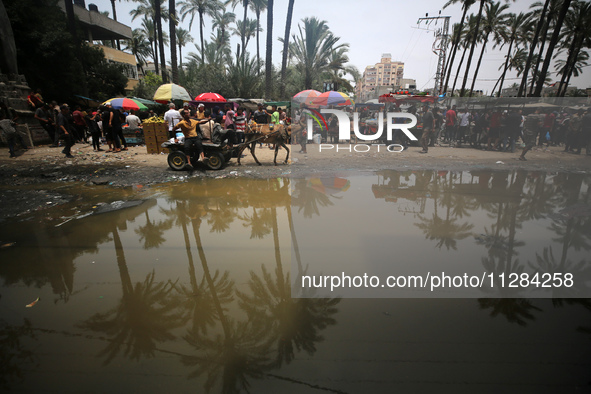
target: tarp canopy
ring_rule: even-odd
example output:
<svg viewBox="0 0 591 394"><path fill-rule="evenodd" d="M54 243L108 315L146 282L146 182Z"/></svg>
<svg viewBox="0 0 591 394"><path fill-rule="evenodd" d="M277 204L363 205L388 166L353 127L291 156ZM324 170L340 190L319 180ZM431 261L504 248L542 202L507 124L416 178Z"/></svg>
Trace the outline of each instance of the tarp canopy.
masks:
<svg viewBox="0 0 591 394"><path fill-rule="evenodd" d="M290 108L291 106L291 101L271 101L269 102L264 102L265 107L266 106L270 106L275 105L279 107L285 107Z"/></svg>

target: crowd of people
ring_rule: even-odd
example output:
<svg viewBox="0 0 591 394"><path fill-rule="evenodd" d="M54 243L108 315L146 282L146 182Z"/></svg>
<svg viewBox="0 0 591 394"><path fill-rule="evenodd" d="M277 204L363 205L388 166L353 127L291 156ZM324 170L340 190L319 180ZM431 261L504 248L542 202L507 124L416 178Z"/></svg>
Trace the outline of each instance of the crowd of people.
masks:
<svg viewBox="0 0 591 394"><path fill-rule="evenodd" d="M412 106L406 110L417 117L417 127L411 130L416 137L423 154L429 153L429 147L440 146L458 147L469 146L479 149L512 152L521 149L520 160L526 160L526 153L535 146L562 146L566 152L591 155L591 109L532 109L528 112L518 106L475 110L455 106L444 108L426 104L419 108ZM51 140L51 147L63 146L62 154L72 158L71 149L75 143L91 143L95 152L103 151L102 146L108 145L106 152L119 152L129 149L122 128L133 131L141 129L143 120L155 116L154 111L125 111L114 108L108 103L94 110L84 110L78 105L72 111L68 104L59 105L54 101L50 103L44 102L40 91L30 93L27 100L34 112L34 117L47 132ZM177 137L177 131L181 132L188 152L199 156L203 160L203 143L227 143L228 147L245 142L246 125L252 122L259 124L291 124L291 118L287 112L274 105L269 109L262 104L254 111L229 103L211 106L184 104L182 110L177 110L175 104L170 103L164 117L171 139ZM17 114L4 103L0 103L0 128L9 145L10 157L15 157L15 147L18 142L26 149L22 136L16 130ZM314 134L320 134L320 140L338 142L338 122L335 115L327 118L327 127L319 127L314 123ZM360 110L360 132L367 135L376 132L370 121L378 112L366 108ZM390 143L398 143L406 150L412 142L397 128ZM306 127L300 127L302 135L297 138L302 145L301 153L306 153ZM306 109L295 111L295 122L305 123Z"/></svg>
<svg viewBox="0 0 591 394"><path fill-rule="evenodd" d="M423 149L421 153L428 153L428 146L443 145L458 147L465 145L480 149L510 152L515 152L517 148L521 148L520 160L526 160L525 155L533 146L564 146L564 151L580 155L584 147L587 155L591 155L591 109L584 109L557 111L553 108L545 110L535 108L526 113L519 107L484 109L471 112L466 108L457 109L455 105L443 111L425 106L417 115L419 122L422 126L421 145Z"/></svg>
<svg viewBox="0 0 591 394"><path fill-rule="evenodd" d="M430 147L445 146L459 148L465 146L485 150L509 152L521 151L520 160L526 160L525 154L535 146L563 146L565 152L580 154L584 148L587 155L591 155L591 109L562 109L558 111L554 108L548 109L532 108L528 112L519 106L473 110L466 108L459 108L455 105L445 108L425 104L419 108L411 106L406 111L417 116L417 127L410 130L416 138L421 149L420 153L427 154ZM368 135L376 132L378 114L383 108L376 110L361 107L359 111L359 132ZM338 142L338 122L336 116L332 115L326 119L327 127L323 127L315 122L313 126L314 134L319 134L321 141L328 141L332 138L334 142ZM402 131L395 129L393 140L387 142L400 144L403 150L408 149L412 142ZM297 138L302 145L301 154L306 152L305 120L301 120L302 135ZM296 111L295 119L305 119L308 110ZM404 123L409 120L404 118L398 119L394 118L393 123ZM387 134L383 132L379 142L383 144ZM402 112L399 108L391 108L388 112Z"/></svg>

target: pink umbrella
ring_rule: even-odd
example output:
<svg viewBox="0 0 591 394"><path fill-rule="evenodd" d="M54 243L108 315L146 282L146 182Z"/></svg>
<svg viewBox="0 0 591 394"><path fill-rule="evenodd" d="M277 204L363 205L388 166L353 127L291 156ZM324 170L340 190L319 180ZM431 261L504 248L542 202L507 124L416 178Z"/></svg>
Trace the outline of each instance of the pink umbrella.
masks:
<svg viewBox="0 0 591 394"><path fill-rule="evenodd" d="M222 96L216 93L208 92L207 93L203 93L195 97L195 101L218 102L226 102L227 100Z"/></svg>

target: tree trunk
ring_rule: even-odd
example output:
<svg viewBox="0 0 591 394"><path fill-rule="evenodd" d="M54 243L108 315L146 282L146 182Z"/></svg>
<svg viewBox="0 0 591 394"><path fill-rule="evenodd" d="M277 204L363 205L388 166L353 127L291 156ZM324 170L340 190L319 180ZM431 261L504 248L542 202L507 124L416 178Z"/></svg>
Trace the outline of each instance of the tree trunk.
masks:
<svg viewBox="0 0 591 394"><path fill-rule="evenodd" d="M457 81L460 71L462 65L464 60L467 49L467 46L466 46L463 51L462 56L458 65L456 75L454 78L454 82L452 87L451 94L453 96Z"/></svg>
<svg viewBox="0 0 591 394"><path fill-rule="evenodd" d="M177 44L179 48L179 70L183 71L182 70L182 45L179 43L177 43Z"/></svg>
<svg viewBox="0 0 591 394"><path fill-rule="evenodd" d="M479 13L477 17L476 25L474 33L474 36L472 40L471 47L468 59L461 89L460 93L460 97L464 97L465 89L473 55L478 37L479 29L485 0L481 0L480 5Z"/></svg>
<svg viewBox="0 0 591 394"><path fill-rule="evenodd" d="M569 7L572 0L562 0L564 1L550 42L544 61L543 67L539 77L534 95L536 97L540 97L544 83L548 70L554 49L558 41L559 36L561 28Z"/></svg>
<svg viewBox="0 0 591 394"><path fill-rule="evenodd" d="M170 39L171 61L171 67L172 83L179 84L178 77L177 57L176 48L176 0L169 0L169 29Z"/></svg>
<svg viewBox="0 0 591 394"><path fill-rule="evenodd" d="M511 56L511 54L512 46L515 40L515 36L512 36L511 39L508 51L506 57L506 59L504 67L498 92L497 97L501 97L502 89L506 73L508 67L508 63Z"/></svg>
<svg viewBox="0 0 591 394"><path fill-rule="evenodd" d="M261 72L260 71L260 44L259 40L260 20L260 11L257 11L256 15L257 19L257 30L256 34L257 46L257 73Z"/></svg>
<svg viewBox="0 0 591 394"><path fill-rule="evenodd" d="M448 64L448 70L444 87L443 93L446 93L451 73L451 71L455 58L456 53L459 46L459 43L461 38L461 34L458 34L454 43L452 47L451 59ZM465 6L462 16L459 28L460 33L464 23L468 8ZM452 94L453 96L453 89Z"/></svg>
<svg viewBox="0 0 591 394"><path fill-rule="evenodd" d="M518 93L518 97L522 97L526 90L527 86L527 78L535 50L542 27L544 25L545 15L550 2L550 0L546 0L539 20L537 24L535 34L533 38L528 56L524 70L523 75Z"/></svg>
<svg viewBox="0 0 591 394"><path fill-rule="evenodd" d="M547 38L547 35L550 24L551 23L552 15L548 15L546 26L543 33L541 41L540 50L535 62L535 65L532 69L532 83L529 90L528 96L532 96L534 89L535 84L537 81L537 77L539 74L539 67L540 61L543 57L543 51L544 51Z"/></svg>
<svg viewBox="0 0 591 394"><path fill-rule="evenodd" d="M153 57L153 58L155 66L155 74L158 75L159 75L159 70L158 51L158 41L157 37L156 38L154 42ZM157 33L155 31L155 35L156 37L157 35Z"/></svg>
<svg viewBox="0 0 591 394"><path fill-rule="evenodd" d="M267 25L266 54L265 87L265 98L270 99L272 94L272 54L273 32L273 10L274 0L268 0L267 13Z"/></svg>
<svg viewBox="0 0 591 394"><path fill-rule="evenodd" d="M168 83L168 76L166 70L166 66L164 48L163 36L162 31L162 27L161 8L160 1L154 1L155 9L155 13L156 27L158 36L160 55L161 74L163 83Z"/></svg>
<svg viewBox="0 0 591 394"><path fill-rule="evenodd" d="M289 1L284 39L283 48L282 65L281 70L280 93L280 99L284 99L285 89L286 67L288 54L290 29L291 27L292 18L294 3L295 0L289 0Z"/></svg>
<svg viewBox="0 0 591 394"><path fill-rule="evenodd" d="M75 40L77 39L75 21L74 11L73 4L72 0L64 0L65 2L66 13L67 17L67 21L68 29L70 33Z"/></svg>
<svg viewBox="0 0 591 394"><path fill-rule="evenodd" d="M579 56L580 52L582 48L583 36L580 36L578 45L576 45L575 52L572 60L571 61L570 66L566 74L566 78L565 82L563 86L563 90L561 96L562 97L564 97L571 78L576 68L577 60Z"/></svg>
<svg viewBox="0 0 591 394"><path fill-rule="evenodd" d="M248 0L246 0L244 4L244 8L243 23L241 36L242 50L242 55L243 57L246 51L246 37L245 39L246 33L246 26L247 16L248 4Z"/></svg>
<svg viewBox="0 0 591 394"><path fill-rule="evenodd" d="M201 53L201 58L202 66L205 62L204 61L204 49L203 30L203 26L204 22L203 21L203 17L202 13L199 13L199 17L200 33Z"/></svg>
<svg viewBox="0 0 591 394"><path fill-rule="evenodd" d="M474 74L473 79L470 90L469 97L472 97L474 87L481 63L486 46L488 39L489 34L487 33L484 39L483 45L481 51L477 64Z"/></svg>
<svg viewBox="0 0 591 394"><path fill-rule="evenodd" d="M17 51L13 32L8 14L2 1L0 1L0 72L7 74L18 74Z"/></svg>
<svg viewBox="0 0 591 394"><path fill-rule="evenodd" d="M574 71L577 64L577 60L583 44L583 37L578 30L574 37L568 50L568 57L564 66L564 70L556 96L559 97L563 97L566 92L566 87L571 76Z"/></svg>

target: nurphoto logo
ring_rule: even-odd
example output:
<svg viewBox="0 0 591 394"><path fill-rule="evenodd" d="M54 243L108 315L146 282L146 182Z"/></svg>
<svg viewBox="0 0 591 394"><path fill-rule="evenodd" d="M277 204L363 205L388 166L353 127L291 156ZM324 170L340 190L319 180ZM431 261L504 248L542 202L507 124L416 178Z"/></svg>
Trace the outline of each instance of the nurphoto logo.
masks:
<svg viewBox="0 0 591 394"><path fill-rule="evenodd" d="M417 125L417 119L415 115L411 113L395 112L386 112L386 122L384 122L384 112L378 112L377 127L376 132L371 134L364 134L360 131L359 124L359 113L354 111L352 123L348 113L346 111L334 109L320 109L320 112L314 110L308 109L310 115L307 119L306 125L307 129L307 139L312 141L314 132L313 133L314 120L321 126L327 124L323 114L330 114L336 116L338 123L338 140L350 140L352 135L351 128L355 137L359 140L364 141L372 141L383 140L384 128L386 133L385 139L388 143L394 141L393 130L399 130L405 134L411 141L418 141L409 129ZM405 149L399 144L378 144L378 151L380 146L386 146L389 152L401 152ZM363 144L355 144L352 149L356 152L366 152L371 149L369 145ZM319 144L319 151L335 149L338 151L343 149L331 144ZM351 146L347 146L345 150L351 151Z"/></svg>

